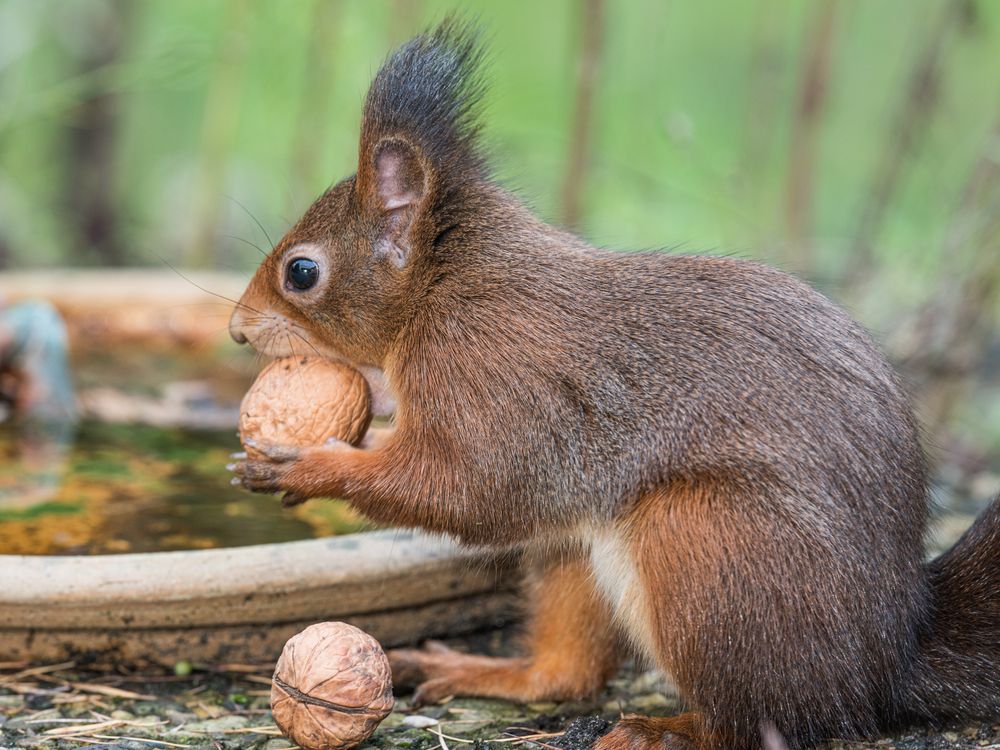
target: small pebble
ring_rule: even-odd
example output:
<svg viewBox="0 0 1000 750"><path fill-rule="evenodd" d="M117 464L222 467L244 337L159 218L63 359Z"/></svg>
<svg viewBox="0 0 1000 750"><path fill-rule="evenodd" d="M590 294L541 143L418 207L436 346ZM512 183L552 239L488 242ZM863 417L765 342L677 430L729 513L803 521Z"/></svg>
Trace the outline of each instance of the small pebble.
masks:
<svg viewBox="0 0 1000 750"><path fill-rule="evenodd" d="M185 677L190 675L192 671L192 666L190 662L183 659L182 661L176 662L174 666L174 674L179 677Z"/></svg>
<svg viewBox="0 0 1000 750"><path fill-rule="evenodd" d="M418 715L412 715L404 718L400 723L403 726L411 728L426 728L437 725L440 723L437 719L426 716Z"/></svg>
<svg viewBox="0 0 1000 750"><path fill-rule="evenodd" d="M666 707L671 705L672 701L668 700L664 695L657 693L650 693L636 696L628 701L629 709L640 713L644 713L652 710Z"/></svg>
<svg viewBox="0 0 1000 750"><path fill-rule="evenodd" d="M204 733L212 733L223 732L227 730L240 729L245 728L249 722L247 717L236 715L225 715L218 718L195 722L186 725L184 729L191 732Z"/></svg>

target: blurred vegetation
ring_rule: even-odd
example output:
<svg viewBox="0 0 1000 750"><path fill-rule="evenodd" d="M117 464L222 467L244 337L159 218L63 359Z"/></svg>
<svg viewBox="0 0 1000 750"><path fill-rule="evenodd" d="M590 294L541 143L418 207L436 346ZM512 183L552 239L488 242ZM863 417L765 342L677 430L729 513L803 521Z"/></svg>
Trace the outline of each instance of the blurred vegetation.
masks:
<svg viewBox="0 0 1000 750"><path fill-rule="evenodd" d="M488 131L500 175L547 219L572 226L598 244L625 248L670 247L757 257L808 277L875 329L926 395L923 400L933 426L957 418L975 423L1000 446L1000 398L972 403L964 396L971 375L997 371L1000 275L1000 2L969 0L749 0L722 4L648 0L607 3L600 0L476 0L460 7L481 21L493 43ZM452 0L0 0L0 268L174 264L249 271L261 257L248 244L276 239L319 192L354 169L359 111L369 78L390 48L460 4Z"/></svg>

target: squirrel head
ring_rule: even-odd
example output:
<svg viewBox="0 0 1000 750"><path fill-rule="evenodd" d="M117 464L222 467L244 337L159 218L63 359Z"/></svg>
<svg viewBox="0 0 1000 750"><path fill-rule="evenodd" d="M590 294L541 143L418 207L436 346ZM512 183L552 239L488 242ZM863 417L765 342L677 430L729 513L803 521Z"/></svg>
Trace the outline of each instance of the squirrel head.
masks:
<svg viewBox="0 0 1000 750"><path fill-rule="evenodd" d="M460 225L474 203L476 191L488 182L487 162L477 142L479 123L477 115L484 87L478 73L482 54L474 27L450 18L432 30L413 39L389 57L372 82L364 105L357 172L322 194L262 262L232 315L229 328L233 338L271 356L320 354L362 365L383 367L395 341L438 276L437 252L441 239Z"/></svg>

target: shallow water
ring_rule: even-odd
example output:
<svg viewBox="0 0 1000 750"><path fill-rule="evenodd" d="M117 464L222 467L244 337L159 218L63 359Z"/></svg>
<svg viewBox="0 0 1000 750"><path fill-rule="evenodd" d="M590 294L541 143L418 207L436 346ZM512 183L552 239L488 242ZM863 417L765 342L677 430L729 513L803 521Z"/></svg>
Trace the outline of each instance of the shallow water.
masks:
<svg viewBox="0 0 1000 750"><path fill-rule="evenodd" d="M0 554L94 554L207 548L276 542L358 531L366 524L343 503L317 500L291 510L282 509L277 497L250 494L229 484L230 475L224 468L230 453L240 448L234 433L159 428L142 425L113 425L90 421L79 425L74 441L60 454L51 447L27 446L22 432L9 425L0 425Z"/></svg>
<svg viewBox="0 0 1000 750"><path fill-rule="evenodd" d="M111 424L87 419L78 425L69 441L49 440L30 429L10 423L0 423L0 554L96 554L209 548L279 542L353 532L368 527L344 502L317 500L291 510L281 509L278 497L254 495L230 485L229 454L241 449L233 428L222 431L164 428L141 424ZM126 349L107 354L95 352L76 358L74 376L78 387L107 386L132 394L158 394L168 382L208 376L219 400L234 406L252 378L244 359L228 369L225 358L201 355L194 357Z"/></svg>

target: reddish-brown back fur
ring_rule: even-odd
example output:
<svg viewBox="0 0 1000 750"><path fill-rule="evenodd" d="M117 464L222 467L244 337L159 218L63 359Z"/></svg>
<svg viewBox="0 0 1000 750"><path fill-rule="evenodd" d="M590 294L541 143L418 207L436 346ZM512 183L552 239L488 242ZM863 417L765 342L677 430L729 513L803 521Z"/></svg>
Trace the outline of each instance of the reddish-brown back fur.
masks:
<svg viewBox="0 0 1000 750"><path fill-rule="evenodd" d="M365 109L358 174L336 185L314 204L262 265L233 318L233 334L272 354L313 351L383 370L397 403L394 432L372 449L313 450L282 470L248 467L247 486L309 496L342 495L375 519L451 533L467 542L504 545L532 540L540 548L585 547L594 529L621 529L626 563L637 571L647 603L645 625L624 621L633 642L647 643L702 716L685 722L733 745L756 744L761 721L770 721L794 744L832 735L868 734L904 717L1000 713L998 669L996 610L1000 597L1000 513L991 510L976 536L928 571L921 565L927 510L925 465L914 420L899 380L867 334L834 304L798 280L756 263L717 257L603 251L541 222L490 178L475 141L476 47L468 31L448 22L391 58L377 77ZM305 254L321 263L324 281L314 290L298 293L284 280L288 260ZM969 678L970 665L989 666L989 677ZM967 631L962 618L971 611L986 613Z"/></svg>

